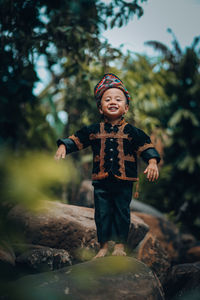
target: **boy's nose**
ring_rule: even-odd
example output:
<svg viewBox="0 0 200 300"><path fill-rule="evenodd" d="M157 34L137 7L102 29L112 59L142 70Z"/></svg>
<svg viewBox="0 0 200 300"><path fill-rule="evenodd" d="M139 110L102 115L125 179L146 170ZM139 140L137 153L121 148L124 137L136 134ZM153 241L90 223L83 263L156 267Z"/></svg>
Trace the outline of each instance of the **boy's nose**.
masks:
<svg viewBox="0 0 200 300"><path fill-rule="evenodd" d="M111 99L110 103L115 104L117 102L116 99L112 98Z"/></svg>

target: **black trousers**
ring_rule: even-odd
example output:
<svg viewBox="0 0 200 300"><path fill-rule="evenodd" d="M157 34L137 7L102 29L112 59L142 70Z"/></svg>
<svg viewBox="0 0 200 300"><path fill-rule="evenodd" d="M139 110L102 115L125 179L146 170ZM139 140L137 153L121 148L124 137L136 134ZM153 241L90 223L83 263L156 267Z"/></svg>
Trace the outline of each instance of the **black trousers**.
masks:
<svg viewBox="0 0 200 300"><path fill-rule="evenodd" d="M130 203L132 198L132 194L133 182L119 180L111 175L107 178L102 180L97 181L93 181L94 191L95 215L95 220L97 231L97 237L99 243L104 243L111 240L117 243L126 243L128 236L130 224Z"/></svg>

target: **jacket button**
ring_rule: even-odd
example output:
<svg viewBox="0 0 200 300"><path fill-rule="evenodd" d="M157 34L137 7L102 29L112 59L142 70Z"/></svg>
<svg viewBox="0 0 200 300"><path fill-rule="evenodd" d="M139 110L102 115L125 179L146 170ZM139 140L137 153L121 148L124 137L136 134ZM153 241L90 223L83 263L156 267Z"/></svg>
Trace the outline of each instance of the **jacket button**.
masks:
<svg viewBox="0 0 200 300"><path fill-rule="evenodd" d="M110 158L110 161L113 161L113 158Z"/></svg>
<svg viewBox="0 0 200 300"><path fill-rule="evenodd" d="M113 142L113 139L111 137L110 141Z"/></svg>
<svg viewBox="0 0 200 300"><path fill-rule="evenodd" d="M113 150L111 147L110 151L112 152Z"/></svg>

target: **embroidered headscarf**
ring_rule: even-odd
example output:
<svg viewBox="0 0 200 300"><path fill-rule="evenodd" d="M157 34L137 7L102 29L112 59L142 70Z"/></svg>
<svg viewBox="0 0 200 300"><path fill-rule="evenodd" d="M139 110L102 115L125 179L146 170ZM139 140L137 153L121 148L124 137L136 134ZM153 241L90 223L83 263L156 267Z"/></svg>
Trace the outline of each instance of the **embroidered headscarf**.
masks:
<svg viewBox="0 0 200 300"><path fill-rule="evenodd" d="M121 80L115 75L111 73L108 73L103 76L103 77L97 84L94 89L94 95L98 105L100 101L103 94L107 89L112 88L117 88L121 89L124 93L126 97L128 104L130 99L131 99L128 91Z"/></svg>

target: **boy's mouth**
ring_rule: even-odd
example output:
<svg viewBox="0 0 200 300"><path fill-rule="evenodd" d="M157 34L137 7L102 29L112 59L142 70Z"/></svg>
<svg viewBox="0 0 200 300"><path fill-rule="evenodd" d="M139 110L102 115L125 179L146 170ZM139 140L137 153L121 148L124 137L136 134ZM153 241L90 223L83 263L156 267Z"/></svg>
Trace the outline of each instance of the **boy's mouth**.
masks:
<svg viewBox="0 0 200 300"><path fill-rule="evenodd" d="M109 107L109 111L114 111L118 110L118 107L111 106L113 107Z"/></svg>

